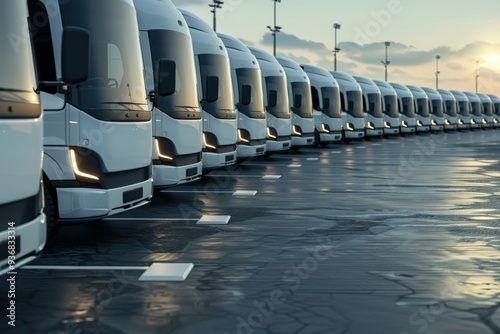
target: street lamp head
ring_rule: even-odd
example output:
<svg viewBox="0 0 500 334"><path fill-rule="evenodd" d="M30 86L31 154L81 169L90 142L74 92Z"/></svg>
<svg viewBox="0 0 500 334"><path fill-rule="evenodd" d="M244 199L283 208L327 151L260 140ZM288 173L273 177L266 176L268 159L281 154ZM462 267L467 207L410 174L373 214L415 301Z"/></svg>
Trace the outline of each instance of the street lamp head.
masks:
<svg viewBox="0 0 500 334"><path fill-rule="evenodd" d="M436 55L436 59L439 60L441 58L440 55Z"/></svg>
<svg viewBox="0 0 500 334"><path fill-rule="evenodd" d="M385 46L390 46L390 42L386 41L385 44Z"/></svg>
<svg viewBox="0 0 500 334"><path fill-rule="evenodd" d="M283 28L280 26L275 26L275 30L280 30Z"/></svg>
<svg viewBox="0 0 500 334"><path fill-rule="evenodd" d="M341 27L341 25L337 23L334 23L334 27L333 25L334 29L340 29Z"/></svg>

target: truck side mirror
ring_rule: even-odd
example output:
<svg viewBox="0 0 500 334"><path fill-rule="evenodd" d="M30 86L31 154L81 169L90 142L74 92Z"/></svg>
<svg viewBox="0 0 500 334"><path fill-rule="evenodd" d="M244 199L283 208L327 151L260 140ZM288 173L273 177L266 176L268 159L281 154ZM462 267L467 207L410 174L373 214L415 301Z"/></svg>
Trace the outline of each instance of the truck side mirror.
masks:
<svg viewBox="0 0 500 334"><path fill-rule="evenodd" d="M63 29L62 42L62 80L68 84L76 84L87 80L89 73L90 34L88 30L76 27L67 27Z"/></svg>
<svg viewBox="0 0 500 334"><path fill-rule="evenodd" d="M251 102L251 86L249 85L242 85L241 88L241 104L245 106L250 104Z"/></svg>
<svg viewBox="0 0 500 334"><path fill-rule="evenodd" d="M211 103L217 101L219 96L219 78L216 76L207 76L206 79L206 83L205 88L206 92L205 97L206 102Z"/></svg>
<svg viewBox="0 0 500 334"><path fill-rule="evenodd" d="M158 96L168 96L174 94L176 90L176 64L174 60L163 58L159 60L157 81L158 89Z"/></svg>
<svg viewBox="0 0 500 334"><path fill-rule="evenodd" d="M268 101L268 105L273 108L277 105L277 91L275 90L270 90L269 92Z"/></svg>

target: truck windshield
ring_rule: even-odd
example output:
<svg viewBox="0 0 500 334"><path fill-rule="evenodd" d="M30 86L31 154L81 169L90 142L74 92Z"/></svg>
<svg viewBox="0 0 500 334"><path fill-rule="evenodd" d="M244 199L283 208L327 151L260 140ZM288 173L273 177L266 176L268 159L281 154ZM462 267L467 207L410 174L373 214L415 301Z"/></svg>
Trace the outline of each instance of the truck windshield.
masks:
<svg viewBox="0 0 500 334"><path fill-rule="evenodd" d="M481 104L478 100L477 102L471 102L471 108L472 114L476 116L480 116L482 115Z"/></svg>
<svg viewBox="0 0 500 334"><path fill-rule="evenodd" d="M445 100L446 112L447 114L452 117L457 116L457 113L456 102L452 100L447 100L446 102Z"/></svg>
<svg viewBox="0 0 500 334"><path fill-rule="evenodd" d="M26 2L14 0L9 0L2 3L2 9L0 12L0 43L1 41L0 53L0 118L36 118L40 116L41 112L38 95L33 91L36 86L31 45L23 36L29 36L27 21L27 11ZM18 106L22 103L22 109ZM11 107L10 111L7 104Z"/></svg>
<svg viewBox="0 0 500 334"><path fill-rule="evenodd" d="M405 97L401 98L402 107L400 111L402 114L408 117L415 117L414 107L413 98L411 97Z"/></svg>
<svg viewBox="0 0 500 334"><path fill-rule="evenodd" d="M484 102L483 105L483 114L487 116L491 116L493 115L492 104L489 102Z"/></svg>
<svg viewBox="0 0 500 334"><path fill-rule="evenodd" d="M293 103L291 108L293 113L297 115L302 118L313 118L312 107L312 99L310 87L310 84L306 82L294 82L291 84L292 88L292 101Z"/></svg>
<svg viewBox="0 0 500 334"><path fill-rule="evenodd" d="M342 116L341 112L340 99L339 87L321 87L322 99L322 113L332 118L341 118Z"/></svg>
<svg viewBox="0 0 500 334"><path fill-rule="evenodd" d="M384 95L385 108L384 113L390 117L395 118L397 118L399 115L397 100L397 96L395 95L386 95L385 97Z"/></svg>
<svg viewBox="0 0 500 334"><path fill-rule="evenodd" d="M344 106L347 113L357 118L363 118L364 116L362 104L362 95L361 91L349 91L346 93L347 97L347 102L345 106Z"/></svg>
<svg viewBox="0 0 500 334"><path fill-rule="evenodd" d="M64 1L60 2L63 26L75 26L83 28L90 32L90 49L89 76L87 80L77 85L71 86L70 103L96 118L103 120L138 121L147 121L152 118L147 105L143 74L143 68L139 41L137 37L138 30L134 7L130 4L123 1L101 0L99 1ZM127 111L133 111L134 117L128 117Z"/></svg>
<svg viewBox="0 0 500 334"><path fill-rule="evenodd" d="M383 115L382 110L381 99L381 95L376 93L369 93L371 94L367 94L367 98L368 102L366 107L368 113L375 117L382 117Z"/></svg>
<svg viewBox="0 0 500 334"><path fill-rule="evenodd" d="M277 118L281 118L290 119L290 111L287 90L287 84L285 76L270 76L265 78L268 101L266 108L266 111ZM271 96L276 95L274 106L270 104Z"/></svg>
<svg viewBox="0 0 500 334"><path fill-rule="evenodd" d="M229 59L223 55L211 54L202 54L198 56L202 83L203 100L204 102L203 109L212 115L218 118L226 118L227 114L233 114L233 118L235 118L235 113L234 109L231 82ZM218 78L219 86L218 98L214 101L206 101L207 85L207 78L214 77Z"/></svg>
<svg viewBox="0 0 500 334"><path fill-rule="evenodd" d="M416 101L417 114L423 117L428 117L429 115L429 108L428 99L424 98L417 98ZM432 102L433 104L434 105L432 106L441 104L441 100L435 100Z"/></svg>
<svg viewBox="0 0 500 334"><path fill-rule="evenodd" d="M149 74L154 76L156 91L158 91L157 75L152 73L158 73L158 66L160 59L167 59L175 62L175 90L173 94L166 96L156 96L156 107L173 118L186 118L189 114L189 118L192 119L194 113L201 117L196 85L196 75L194 63L194 59L188 56L193 54L192 42L189 36L180 32L163 30L151 30L148 32L149 36L152 59L155 69L156 70Z"/></svg>
<svg viewBox="0 0 500 334"><path fill-rule="evenodd" d="M494 112L496 115L500 115L500 103L494 103Z"/></svg>
<svg viewBox="0 0 500 334"><path fill-rule="evenodd" d="M466 101L459 101L458 104L459 111L460 115L465 116L470 116L469 105L470 104Z"/></svg>
<svg viewBox="0 0 500 334"><path fill-rule="evenodd" d="M432 105L432 114L438 117L442 117L444 113L443 106L443 104L441 100L437 100L435 99L431 101Z"/></svg>
<svg viewBox="0 0 500 334"><path fill-rule="evenodd" d="M255 68L242 68L236 69L236 73L238 85L238 91L239 101L237 101L238 111L246 115L251 118L265 118L262 93L262 86L260 70ZM250 89L249 96L245 98L247 87Z"/></svg>

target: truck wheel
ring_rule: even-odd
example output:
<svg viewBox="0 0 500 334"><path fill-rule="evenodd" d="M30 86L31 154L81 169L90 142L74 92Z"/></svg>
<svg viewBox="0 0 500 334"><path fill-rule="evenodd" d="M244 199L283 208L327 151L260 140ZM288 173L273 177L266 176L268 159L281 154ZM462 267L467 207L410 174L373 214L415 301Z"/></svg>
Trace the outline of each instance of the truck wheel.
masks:
<svg viewBox="0 0 500 334"><path fill-rule="evenodd" d="M320 137L318 132L315 128L314 133L314 139L313 143L311 147L317 147L319 145L320 141Z"/></svg>
<svg viewBox="0 0 500 334"><path fill-rule="evenodd" d="M44 199L45 201L44 212L46 216L47 228L47 237L52 238L56 234L60 227L57 223L57 210L55 197L50 189L46 186L44 186Z"/></svg>
<svg viewBox="0 0 500 334"><path fill-rule="evenodd" d="M345 134L345 132L343 129L342 134L342 141L347 144L348 143L350 142L350 139L347 138Z"/></svg>

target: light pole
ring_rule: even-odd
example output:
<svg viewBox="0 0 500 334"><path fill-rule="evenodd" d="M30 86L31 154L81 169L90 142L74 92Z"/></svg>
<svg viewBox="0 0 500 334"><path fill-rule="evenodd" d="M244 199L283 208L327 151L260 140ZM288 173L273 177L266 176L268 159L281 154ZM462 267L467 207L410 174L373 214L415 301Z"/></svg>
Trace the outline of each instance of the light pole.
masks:
<svg viewBox="0 0 500 334"><path fill-rule="evenodd" d="M274 3L274 27L268 26L266 27L272 32L273 40L273 55L276 56L276 33L280 32L282 28L282 27L276 25L277 17L277 2L281 3L281 0L272 0Z"/></svg>
<svg viewBox="0 0 500 334"><path fill-rule="evenodd" d="M436 73L435 71L436 79L436 90L438 90L439 84L439 74L440 74L438 65L439 63L440 55L436 55Z"/></svg>
<svg viewBox="0 0 500 334"><path fill-rule="evenodd" d="M477 59L476 64L476 76L475 87L476 85L475 90L477 94L478 91L478 85L479 71L478 66L479 62Z"/></svg>
<svg viewBox="0 0 500 334"><path fill-rule="evenodd" d="M385 44L385 61L381 61L384 66L385 70L385 80L387 83L387 67L390 63L390 61L388 61L388 46L390 46L390 42L386 41Z"/></svg>
<svg viewBox="0 0 500 334"><path fill-rule="evenodd" d="M338 31L341 27L341 25L335 22L333 26L335 34L334 51L333 49L334 57L334 71L337 71L337 54L340 50L341 49L337 47L337 29Z"/></svg>
<svg viewBox="0 0 500 334"><path fill-rule="evenodd" d="M213 29L216 33L216 9L218 8L222 8L222 6L224 3L223 1L217 0L213 0L213 3L208 5L210 6L209 7L213 8L211 11L212 14L213 12Z"/></svg>
<svg viewBox="0 0 500 334"><path fill-rule="evenodd" d="M272 33L273 39L273 55L276 56L276 33L280 32L282 28L283 27L278 26L274 26L274 30L271 26L267 26L267 27Z"/></svg>

